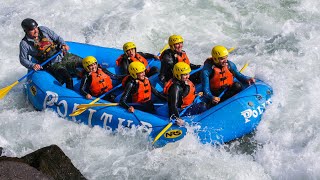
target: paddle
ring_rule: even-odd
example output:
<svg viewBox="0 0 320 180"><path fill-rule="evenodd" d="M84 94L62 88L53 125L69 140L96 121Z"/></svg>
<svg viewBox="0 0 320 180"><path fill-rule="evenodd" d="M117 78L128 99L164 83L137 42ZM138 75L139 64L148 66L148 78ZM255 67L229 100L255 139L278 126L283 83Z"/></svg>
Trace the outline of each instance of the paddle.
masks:
<svg viewBox="0 0 320 180"><path fill-rule="evenodd" d="M88 104L86 105L92 105L94 104L102 98L104 97L115 90L122 86L121 82L120 84L115 87L109 91L103 94ZM83 106L82 108L78 107L80 108L74 111L74 112L69 115L70 116L76 116L81 114L89 108L91 107L89 106L85 107ZM109 103L112 104L113 104L113 103ZM81 104L84 105L86 104ZM112 106L111 104L110 106ZM116 105L113 105L115 106L116 106ZM117 103L114 103L115 104Z"/></svg>
<svg viewBox="0 0 320 180"><path fill-rule="evenodd" d="M171 122L167 124L165 128L162 129L164 130L161 130L159 134L155 137L152 143L153 145L169 128L173 125L173 121L169 121ZM240 71L241 72L243 72L247 67L249 63L247 62L242 68ZM224 94L228 88L226 88L219 96L220 99ZM190 105L183 110L183 111L178 114L181 115L185 112L187 108L189 108L192 104ZM230 52L234 50L234 48L232 48L229 50ZM199 98L200 98L200 96L196 97ZM202 70L202 67L201 68Z"/></svg>
<svg viewBox="0 0 320 180"><path fill-rule="evenodd" d="M91 107L95 107L92 105L94 104L102 98L108 94L122 86L121 82L120 84L115 87L109 91L97 98L88 104L87 105L83 104L80 105L83 105L78 108L80 109L78 109L69 115L70 116L76 116L81 114L89 108ZM164 45L166 46L157 54L161 54L162 52L168 48L168 44ZM151 64L154 59L149 63L148 67ZM113 106L111 105L105 105L108 106Z"/></svg>
<svg viewBox="0 0 320 180"><path fill-rule="evenodd" d="M100 103L96 104L81 104L76 107L81 108L86 108L86 109L91 107L95 107L108 106L117 106L120 104L118 103ZM157 106L161 106L165 104L160 103L155 103L152 105ZM128 103L128 105L139 105L139 103Z"/></svg>
<svg viewBox="0 0 320 180"><path fill-rule="evenodd" d="M1 89L0 92L0 99L2 99L11 89L25 78L34 73L35 71L36 70L31 70L31 71L12 84L6 87ZM41 64L40 63L41 68L43 66L53 59L61 53L62 52L60 49L60 51L51 57Z"/></svg>

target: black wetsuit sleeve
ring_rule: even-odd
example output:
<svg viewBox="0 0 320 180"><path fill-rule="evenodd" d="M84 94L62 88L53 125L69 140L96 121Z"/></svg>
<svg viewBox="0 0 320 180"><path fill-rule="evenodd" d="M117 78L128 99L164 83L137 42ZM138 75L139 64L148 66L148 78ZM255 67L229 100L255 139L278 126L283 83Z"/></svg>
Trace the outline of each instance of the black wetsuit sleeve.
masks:
<svg viewBox="0 0 320 180"><path fill-rule="evenodd" d="M190 63L190 67L192 70L197 69L201 67L201 65L197 65Z"/></svg>
<svg viewBox="0 0 320 180"><path fill-rule="evenodd" d="M168 53L165 54L164 53L161 61L161 65L159 77L159 80L163 83L167 82L168 80L172 78L172 72L174 60L172 56Z"/></svg>
<svg viewBox="0 0 320 180"><path fill-rule="evenodd" d="M80 94L84 96L87 96L85 95L90 94L90 86L92 82L92 77L90 75L86 74L81 80L80 90Z"/></svg>
<svg viewBox="0 0 320 180"><path fill-rule="evenodd" d="M126 76L128 76L126 74L122 75L113 74L113 73L108 70L104 68L102 68L103 72L110 76L111 79L117 80L121 80Z"/></svg>
<svg viewBox="0 0 320 180"><path fill-rule="evenodd" d="M129 105L126 103L129 97L130 95L131 97L131 93L134 87L134 85L133 81L128 80L127 82L124 90L120 100L120 106L121 106L127 109L129 108Z"/></svg>
<svg viewBox="0 0 320 180"><path fill-rule="evenodd" d="M180 117L178 109L179 105L179 102L181 97L180 92L182 91L180 86L176 84L174 84L170 87L169 91L168 100L169 116L170 117L174 117L178 118Z"/></svg>
<svg viewBox="0 0 320 180"><path fill-rule="evenodd" d="M124 54L122 57L122 59L120 65L120 70L123 75L127 75L128 73L128 67L130 63L128 58L127 55Z"/></svg>
<svg viewBox="0 0 320 180"><path fill-rule="evenodd" d="M156 87L155 89L151 84L151 90L153 94L162 100L167 101L167 96L161 93L157 90L156 91Z"/></svg>
<svg viewBox="0 0 320 180"><path fill-rule="evenodd" d="M155 55L150 53L137 52L139 53L137 54L139 54L146 59L156 58L155 57Z"/></svg>

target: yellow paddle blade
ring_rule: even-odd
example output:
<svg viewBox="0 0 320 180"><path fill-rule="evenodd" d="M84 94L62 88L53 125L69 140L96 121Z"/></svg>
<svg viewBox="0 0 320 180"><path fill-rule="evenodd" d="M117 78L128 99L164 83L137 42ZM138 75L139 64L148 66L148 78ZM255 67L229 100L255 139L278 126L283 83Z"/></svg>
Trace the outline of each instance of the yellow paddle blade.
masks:
<svg viewBox="0 0 320 180"><path fill-rule="evenodd" d="M153 144L168 130L172 125L174 123L170 122L167 126L166 124L166 127L157 135L152 143Z"/></svg>
<svg viewBox="0 0 320 180"><path fill-rule="evenodd" d="M118 103L101 103L97 104L81 104L77 106L79 109L84 108L96 107L103 106L117 106L120 104Z"/></svg>
<svg viewBox="0 0 320 180"><path fill-rule="evenodd" d="M166 44L162 50L161 49L160 54L165 50L169 48L169 44Z"/></svg>
<svg viewBox="0 0 320 180"><path fill-rule="evenodd" d="M236 49L233 47L229 49L228 52L230 53Z"/></svg>
<svg viewBox="0 0 320 180"><path fill-rule="evenodd" d="M78 109L69 115L70 116L77 116L81 114L89 108L80 108ZM100 100L100 98L96 98L96 99L89 103L89 104L93 104L98 101Z"/></svg>
<svg viewBox="0 0 320 180"><path fill-rule="evenodd" d="M240 71L241 74L245 69L246 69L249 64L249 62L247 62L242 68Z"/></svg>
<svg viewBox="0 0 320 180"><path fill-rule="evenodd" d="M1 89L0 92L0 99L1 99L5 98L3 97L6 96L6 95L13 87L19 83L19 81L17 81L12 84L6 87Z"/></svg>

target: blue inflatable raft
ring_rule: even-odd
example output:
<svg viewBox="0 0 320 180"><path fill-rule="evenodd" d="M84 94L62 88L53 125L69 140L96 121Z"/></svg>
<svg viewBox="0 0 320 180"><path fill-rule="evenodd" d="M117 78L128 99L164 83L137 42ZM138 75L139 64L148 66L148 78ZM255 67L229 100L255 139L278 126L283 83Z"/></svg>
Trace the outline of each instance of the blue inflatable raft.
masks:
<svg viewBox="0 0 320 180"><path fill-rule="evenodd" d="M55 78L45 71L38 71L30 75L25 85L27 97L36 110L42 110L49 108L56 112L60 116L71 120L75 122L82 123L92 126L99 126L106 129L116 130L120 128L128 128L143 127L153 140L167 125L170 121L166 114L161 113L153 114L137 110L133 113L130 113L125 109L119 106L111 106L91 107L77 116L68 116L76 110L79 104L89 104L93 100L88 100L79 94L80 79L74 79L75 87L74 91L66 88L58 82ZM267 105L271 103L272 88L264 82L257 80L256 83L246 88L238 94L210 109L198 115L190 116L184 116L183 118L187 124L198 127L190 133L195 133L202 143L224 143L241 137L253 131L259 123ZM73 42L67 42L70 47L70 52L81 57L91 56L95 56L100 64L105 67L111 72L118 73L118 69L116 68L115 61L123 52L122 50L91 45ZM174 142L184 137L187 133L187 129L173 124L169 129L164 132L155 145L162 146L170 142ZM158 90L162 91L161 87L157 80L156 76L150 78L151 82ZM160 67L160 61L151 60L151 66L155 66ZM115 92L120 98L122 89L118 88ZM95 103L111 103L104 100L100 100ZM156 98L154 103L165 104ZM198 85L196 90L201 91L201 85ZM121 82L113 82L115 87Z"/></svg>

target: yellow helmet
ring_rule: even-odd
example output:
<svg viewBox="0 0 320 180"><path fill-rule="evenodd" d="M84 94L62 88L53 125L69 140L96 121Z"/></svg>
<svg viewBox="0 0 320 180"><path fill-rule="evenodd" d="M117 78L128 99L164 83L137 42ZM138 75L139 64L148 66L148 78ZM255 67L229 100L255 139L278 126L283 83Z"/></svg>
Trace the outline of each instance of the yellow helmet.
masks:
<svg viewBox="0 0 320 180"><path fill-rule="evenodd" d="M169 44L171 49L174 50L173 45L179 43L183 43L184 41L182 37L183 36L177 35L172 35L169 37L168 44Z"/></svg>
<svg viewBox="0 0 320 180"><path fill-rule="evenodd" d="M82 60L82 62L83 68L87 71L89 71L88 66L93 65L91 64L97 63L97 61L95 57L93 56L88 56L86 57Z"/></svg>
<svg viewBox="0 0 320 180"><path fill-rule="evenodd" d="M215 45L212 49L211 54L215 63L218 63L219 62L218 58L220 57L224 57L228 55L229 53L229 52L224 46L218 45L216 47Z"/></svg>
<svg viewBox="0 0 320 180"><path fill-rule="evenodd" d="M135 61L131 63L130 64L128 68L130 76L134 78L135 79L137 79L137 73L140 73L145 71L146 69L145 65L142 63L138 61Z"/></svg>
<svg viewBox="0 0 320 180"><path fill-rule="evenodd" d="M187 63L183 62L179 62L175 64L173 69L173 73L174 77L175 77L179 80L181 80L181 75L190 73L191 72L191 68L190 67Z"/></svg>
<svg viewBox="0 0 320 180"><path fill-rule="evenodd" d="M136 48L136 45L132 42L128 42L123 45L123 50L126 54L126 50L127 51L131 49Z"/></svg>

